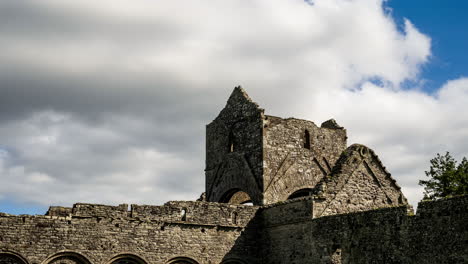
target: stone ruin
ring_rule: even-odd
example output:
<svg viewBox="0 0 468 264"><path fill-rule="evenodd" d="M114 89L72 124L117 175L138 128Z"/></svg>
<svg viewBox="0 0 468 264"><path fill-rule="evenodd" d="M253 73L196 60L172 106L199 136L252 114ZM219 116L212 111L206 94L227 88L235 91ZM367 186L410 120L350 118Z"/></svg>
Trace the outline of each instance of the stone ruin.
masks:
<svg viewBox="0 0 468 264"><path fill-rule="evenodd" d="M398 186L374 151L363 145L355 144L347 146L347 131L331 119L318 126L311 121L265 115L264 110L251 100L242 88L236 86L223 111L206 127L206 190L198 201L171 201L161 206L124 204L117 206L78 203L69 208L52 206L45 215L11 215L0 212L0 264L154 264L197 263L201 264L352 263L468 263L468 197L464 196L428 202L420 202L416 215Z"/></svg>

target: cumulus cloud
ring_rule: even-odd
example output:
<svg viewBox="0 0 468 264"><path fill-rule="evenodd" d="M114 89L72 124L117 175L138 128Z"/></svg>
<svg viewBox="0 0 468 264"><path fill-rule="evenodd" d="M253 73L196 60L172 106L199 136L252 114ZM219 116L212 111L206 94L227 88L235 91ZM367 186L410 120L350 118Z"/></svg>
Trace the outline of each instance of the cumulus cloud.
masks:
<svg viewBox="0 0 468 264"><path fill-rule="evenodd" d="M12 151L2 150L0 157L0 174L4 183L0 188L0 193L10 196L22 195L23 202L39 202L43 204L68 204L73 201L101 203L130 202L148 203L161 202L165 199L192 199L187 193L189 186L200 188L199 183L185 179L187 186L180 186L174 176L188 174L200 167L188 155L177 157L173 153L161 151L153 147L130 142L135 141L123 132L104 125L95 125L91 126L69 116L50 111L42 111L34 114L28 119L2 126L2 138L12 138L18 141L11 144ZM130 125L142 130L149 127L139 126L134 119Z"/></svg>
<svg viewBox="0 0 468 264"><path fill-rule="evenodd" d="M233 87L241 83L253 98L270 114L310 119L319 123L331 117L347 127L351 142L363 143L375 149L413 203L422 197L417 183L435 153L449 150L458 156L467 155L467 118L461 114L466 103L467 79L449 81L434 94L428 94L418 87L403 90L401 86L405 81L420 82L419 70L430 58L430 37L422 33L407 19L401 31L381 0L328 0L302 1L298 0L216 1L199 0L193 1L90 1L26 1L3 1L0 5L0 132L0 173L3 183L0 187L0 198L43 205L54 204L69 205L74 202L121 203L161 203L170 199L194 199L204 190L204 125L210 122L224 105Z"/></svg>

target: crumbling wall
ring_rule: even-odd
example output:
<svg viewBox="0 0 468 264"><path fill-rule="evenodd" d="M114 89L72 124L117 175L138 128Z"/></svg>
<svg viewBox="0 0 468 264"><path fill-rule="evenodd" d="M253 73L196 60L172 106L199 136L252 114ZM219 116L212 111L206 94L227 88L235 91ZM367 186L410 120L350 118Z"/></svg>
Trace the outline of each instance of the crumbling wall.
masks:
<svg viewBox="0 0 468 264"><path fill-rule="evenodd" d="M268 204L286 200L291 194L298 190L308 188L314 188L319 181L325 176L329 174L336 161L342 152L346 147L346 130L339 126L333 121L326 121L322 127L316 126L313 122L305 120L296 119L292 118L284 119L272 116L265 116L264 123L264 136L263 140L264 150L264 203Z"/></svg>
<svg viewBox="0 0 468 264"><path fill-rule="evenodd" d="M350 263L461 263L468 263L468 230L466 225L468 217L468 196L432 202L421 202L416 215L411 215L409 206L402 206L348 214L329 216L281 224L277 224L264 221L265 225L262 234L262 249L263 263ZM266 208L261 215L267 215L272 208Z"/></svg>

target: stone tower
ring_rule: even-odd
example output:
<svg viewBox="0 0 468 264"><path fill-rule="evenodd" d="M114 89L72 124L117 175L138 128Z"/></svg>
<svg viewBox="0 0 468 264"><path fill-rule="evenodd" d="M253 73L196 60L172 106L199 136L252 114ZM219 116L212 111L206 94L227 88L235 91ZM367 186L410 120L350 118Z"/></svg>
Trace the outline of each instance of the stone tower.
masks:
<svg viewBox="0 0 468 264"><path fill-rule="evenodd" d="M286 119L265 115L263 109L253 102L241 87L236 87L229 98L226 106L214 121L207 125L206 148L206 201L238 203L244 203L251 202L256 205L268 204L296 197L309 195L320 180L331 172L332 167L346 147L346 130L336 124L334 120L325 121L320 128L310 121L291 118Z"/></svg>
<svg viewBox="0 0 468 264"><path fill-rule="evenodd" d="M362 145L347 146L347 137L346 130L331 119L322 123L320 127L310 121L293 118L283 118L265 115L263 109L253 102L241 87L236 87L229 98L225 107L211 123L206 126L206 201L239 204L251 203L255 205L266 205L298 197L314 195L318 208L322 207L318 203L323 202L322 209L337 212L356 209L363 210L362 206L367 207L391 206L407 203L400 189L372 150ZM350 206L332 209L329 204L343 204L342 200L336 202L337 196ZM346 197L359 197L358 202Z"/></svg>

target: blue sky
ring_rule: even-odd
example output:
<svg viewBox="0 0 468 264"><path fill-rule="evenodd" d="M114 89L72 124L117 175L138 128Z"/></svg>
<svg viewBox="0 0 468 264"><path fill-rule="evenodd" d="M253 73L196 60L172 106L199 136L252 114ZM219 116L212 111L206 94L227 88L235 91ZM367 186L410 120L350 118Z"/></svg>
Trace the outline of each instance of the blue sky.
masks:
<svg viewBox="0 0 468 264"><path fill-rule="evenodd" d="M316 0L310 5L300 0L208 1L88 0L74 1L34 0L14 1L0 1L0 139L0 212L39 214L45 213L49 205L69 206L77 202L108 204L161 204L169 200L195 200L204 190L204 128L223 107L232 89L240 83L267 114L311 120L318 124L333 117L348 130L349 144L358 143L371 147L396 179L411 203L415 205L422 198L422 188L418 185L435 154L449 151L458 159L468 155L468 116L464 115L468 101L468 36L467 1L397 0Z"/></svg>
<svg viewBox="0 0 468 264"><path fill-rule="evenodd" d="M421 32L432 38L432 56L429 63L423 66L422 74L426 82L422 87L430 93L442 86L448 80L455 79L468 74L468 18L467 14L468 10L468 1L413 0L389 0L387 4L392 10L392 14L401 26L405 18L409 19Z"/></svg>

